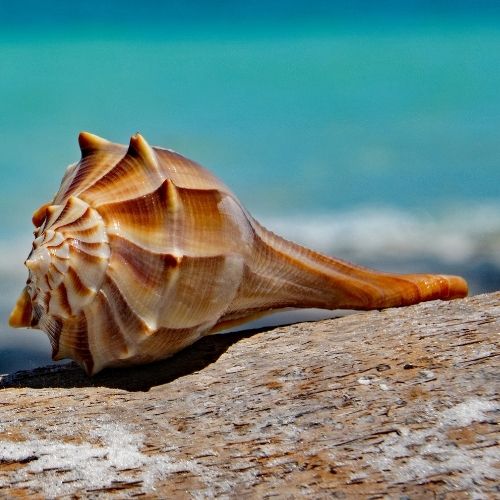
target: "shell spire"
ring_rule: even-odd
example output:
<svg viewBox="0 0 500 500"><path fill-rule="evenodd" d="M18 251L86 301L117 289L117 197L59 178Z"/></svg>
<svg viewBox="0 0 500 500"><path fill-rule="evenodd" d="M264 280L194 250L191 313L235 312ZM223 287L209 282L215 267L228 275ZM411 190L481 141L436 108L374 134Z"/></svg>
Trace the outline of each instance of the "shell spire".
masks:
<svg viewBox="0 0 500 500"><path fill-rule="evenodd" d="M79 137L82 159L69 167L53 200L33 213L35 236L32 250L25 263L29 273L28 281L10 317L10 326L37 328L46 332L51 342L53 359L73 358L91 375L108 366L124 366L149 362L168 357L206 335L280 308L301 307L368 309L408 305L426 300L458 298L467 295L467 284L461 277L420 274L403 275L383 273L325 256L279 237L264 228L249 215L232 192L206 169L173 151L152 146L139 134L132 135L128 146L113 143L83 131Z"/></svg>

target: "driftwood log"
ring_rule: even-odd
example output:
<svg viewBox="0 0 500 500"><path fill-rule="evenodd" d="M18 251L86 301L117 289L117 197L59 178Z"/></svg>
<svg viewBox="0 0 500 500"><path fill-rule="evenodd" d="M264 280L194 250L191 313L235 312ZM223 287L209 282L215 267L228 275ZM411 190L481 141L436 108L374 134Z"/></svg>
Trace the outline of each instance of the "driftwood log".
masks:
<svg viewBox="0 0 500 500"><path fill-rule="evenodd" d="M499 495L498 398L499 391L498 338L500 331L500 292L446 303L434 302L406 308L355 314L332 320L206 338L168 361L133 369L109 370L89 380L77 366L50 367L3 377L0 392L0 496L132 497L136 496L177 498L236 497L311 497L484 498Z"/></svg>

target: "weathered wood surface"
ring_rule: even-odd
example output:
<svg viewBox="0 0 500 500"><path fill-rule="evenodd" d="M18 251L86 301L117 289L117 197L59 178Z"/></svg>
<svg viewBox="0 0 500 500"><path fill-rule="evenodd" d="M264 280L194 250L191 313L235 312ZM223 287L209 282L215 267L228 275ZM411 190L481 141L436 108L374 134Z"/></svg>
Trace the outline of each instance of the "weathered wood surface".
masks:
<svg viewBox="0 0 500 500"><path fill-rule="evenodd" d="M54 369L46 368L3 378L0 394L0 495L103 497L129 497L144 494L148 497L300 497L327 498L338 497L481 498L499 495L498 398L498 337L500 330L500 292L447 303L433 302L407 308L358 314L316 323L305 323L263 331L207 338L172 359L149 367L109 371L89 380L75 365Z"/></svg>

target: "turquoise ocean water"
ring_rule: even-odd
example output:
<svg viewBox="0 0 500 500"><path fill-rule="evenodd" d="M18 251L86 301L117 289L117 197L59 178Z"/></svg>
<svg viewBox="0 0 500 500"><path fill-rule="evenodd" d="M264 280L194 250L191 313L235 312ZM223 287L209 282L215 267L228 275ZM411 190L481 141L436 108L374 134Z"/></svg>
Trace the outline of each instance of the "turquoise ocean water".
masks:
<svg viewBox="0 0 500 500"><path fill-rule="evenodd" d="M487 3L458 2L459 9L448 8L448 2L438 2L442 9L431 8L429 2L413 2L414 10L398 11L391 3L385 11L366 10L364 2L355 2L361 10L339 8L337 2L318 2L316 10L301 2L290 2L290 12L277 7L268 11L264 2L244 11L214 11L195 3L189 8L171 4L171 10L155 2L135 13L123 7L127 2L109 2L106 11L91 3L81 11L53 1L54 10L36 12L36 3L28 2L31 16L0 2L0 27L0 176L0 374L49 362L49 346L42 333L10 330L6 325L9 311L26 278L23 262L31 245L30 213L54 194L66 166L79 158L76 139L79 130L87 130L117 142L127 143L130 135L139 130L150 143L172 148L210 168L228 184L253 214L273 230L319 250L365 264L396 271L451 272L468 277L473 293L500 289L500 14Z"/></svg>

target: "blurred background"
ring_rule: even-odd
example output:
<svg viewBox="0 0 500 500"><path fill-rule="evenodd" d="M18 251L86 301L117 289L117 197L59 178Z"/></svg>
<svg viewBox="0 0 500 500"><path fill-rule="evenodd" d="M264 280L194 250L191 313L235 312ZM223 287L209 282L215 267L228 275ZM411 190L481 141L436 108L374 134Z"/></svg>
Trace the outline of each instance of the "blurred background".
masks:
<svg viewBox="0 0 500 500"><path fill-rule="evenodd" d="M0 1L0 374L49 363L50 347L44 333L8 329L8 314L27 278L23 265L32 241L31 213L54 195L66 166L78 159L77 134L83 129L123 144L138 130L153 144L172 148L210 168L229 185L251 212L270 229L323 252L384 270L462 274L469 280L472 294L500 289L500 3L496 1L322 1L318 0L178 1L12 1Z"/></svg>

